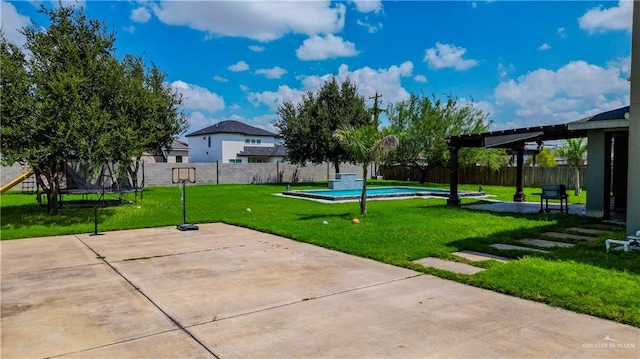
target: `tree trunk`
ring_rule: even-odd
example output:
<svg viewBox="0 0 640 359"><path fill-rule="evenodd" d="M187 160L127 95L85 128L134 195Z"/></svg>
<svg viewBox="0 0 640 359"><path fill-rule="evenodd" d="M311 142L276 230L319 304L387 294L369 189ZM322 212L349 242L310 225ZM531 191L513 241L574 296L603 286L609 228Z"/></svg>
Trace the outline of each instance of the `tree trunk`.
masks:
<svg viewBox="0 0 640 359"><path fill-rule="evenodd" d="M360 201L360 214L363 215L367 215L366 199L367 197L366 191L367 187L368 164L364 164L363 167L363 184L361 196Z"/></svg>
<svg viewBox="0 0 640 359"><path fill-rule="evenodd" d="M574 194L575 196L579 196L581 192L580 181L580 171L579 167L576 166L575 169L575 179L576 183L575 186L575 190Z"/></svg>
<svg viewBox="0 0 640 359"><path fill-rule="evenodd" d="M138 189L138 179L139 163L140 159L139 157L132 161L132 163L128 166L127 167L127 171L131 179L131 183L134 189Z"/></svg>
<svg viewBox="0 0 640 359"><path fill-rule="evenodd" d="M57 160L54 158L49 158L34 168L34 173L36 176L36 180L38 181L47 197L47 206L49 215L57 215L59 211L59 205L58 198L60 187L59 178L59 174L61 170ZM44 176L44 179L49 183L44 183L42 176Z"/></svg>
<svg viewBox="0 0 640 359"><path fill-rule="evenodd" d="M426 182L427 178L427 169L422 167L419 167L420 175L420 184L424 184Z"/></svg>
<svg viewBox="0 0 640 359"><path fill-rule="evenodd" d="M340 168L339 170L340 164L339 160L334 160L335 176L334 178L337 178L337 174L340 173Z"/></svg>
<svg viewBox="0 0 640 359"><path fill-rule="evenodd" d="M48 208L48 215L57 215L59 211L59 204L58 200L59 188L59 184L57 172L50 181L50 191L47 192Z"/></svg>

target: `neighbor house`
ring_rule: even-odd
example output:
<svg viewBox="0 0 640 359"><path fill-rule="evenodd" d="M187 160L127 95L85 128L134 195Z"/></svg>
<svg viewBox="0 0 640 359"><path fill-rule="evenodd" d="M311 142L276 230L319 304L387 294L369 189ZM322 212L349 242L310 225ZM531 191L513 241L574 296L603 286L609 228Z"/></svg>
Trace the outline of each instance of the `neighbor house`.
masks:
<svg viewBox="0 0 640 359"><path fill-rule="evenodd" d="M191 151L191 162L205 162L236 163L274 163L283 160L286 155L286 149L280 142L279 137L275 134L265 130L248 125L239 121L229 120L220 122L205 128L186 135Z"/></svg>
<svg viewBox="0 0 640 359"><path fill-rule="evenodd" d="M190 149L188 144L178 139L174 139L173 143L169 149L164 148L159 151L155 153L144 153L141 159L147 163L189 163L189 155Z"/></svg>

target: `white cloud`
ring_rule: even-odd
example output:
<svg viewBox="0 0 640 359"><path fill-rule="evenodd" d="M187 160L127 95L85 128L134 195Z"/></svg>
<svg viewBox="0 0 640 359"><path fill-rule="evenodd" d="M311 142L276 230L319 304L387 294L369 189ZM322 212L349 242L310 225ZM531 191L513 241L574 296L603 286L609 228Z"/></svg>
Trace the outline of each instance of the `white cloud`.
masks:
<svg viewBox="0 0 640 359"><path fill-rule="evenodd" d="M132 34L134 33L136 29L134 25L130 25L130 26L123 27L123 29L127 32Z"/></svg>
<svg viewBox="0 0 640 359"><path fill-rule="evenodd" d="M578 119L589 113L610 110L616 107L628 105L629 89L629 84L622 75L621 69L616 67L609 67L605 68L590 64L584 61L575 61L567 64L556 71L545 69L539 69L513 80L503 81L493 90L498 106L515 106L515 112L522 120L542 124L560 123Z"/></svg>
<svg viewBox="0 0 640 359"><path fill-rule="evenodd" d="M241 72L249 70L249 65L244 61L240 60L235 64L229 66L228 69L229 71L236 72Z"/></svg>
<svg viewBox="0 0 640 359"><path fill-rule="evenodd" d="M545 51L551 48L551 46L546 43L544 43L538 47L538 50Z"/></svg>
<svg viewBox="0 0 640 359"><path fill-rule="evenodd" d="M252 45L248 48L252 51L257 52L261 52L265 50L265 47L263 46Z"/></svg>
<svg viewBox="0 0 640 359"><path fill-rule="evenodd" d="M359 25L365 27L370 34L374 33L381 29L383 26L383 25L380 21L377 25L373 25L367 22L357 19L356 22Z"/></svg>
<svg viewBox="0 0 640 359"><path fill-rule="evenodd" d="M513 64L505 65L503 63L499 63L497 67L498 74L500 78L501 79L506 78L510 72L511 72L515 71L515 67Z"/></svg>
<svg viewBox="0 0 640 359"><path fill-rule="evenodd" d="M327 36L315 35L303 41L303 43L296 51L297 57L301 60L323 60L331 58L356 56L358 53L356 50L355 46L352 42L346 41L343 38L329 34L325 35Z"/></svg>
<svg viewBox="0 0 640 359"><path fill-rule="evenodd" d="M278 66L268 69L259 69L255 71L255 74L262 75L269 79L278 79L288 72L288 71Z"/></svg>
<svg viewBox="0 0 640 359"><path fill-rule="evenodd" d="M149 21L151 16L151 15L147 9L147 8L143 7L139 7L139 8L132 10L130 17L131 20L135 22L141 23L145 23Z"/></svg>
<svg viewBox="0 0 640 359"><path fill-rule="evenodd" d="M248 91L249 89L249 87L245 85L240 84L242 85L239 86L242 91Z"/></svg>
<svg viewBox="0 0 640 359"><path fill-rule="evenodd" d="M354 3L358 12L365 13L373 12L377 13L381 11L382 9L382 1L380 0L351 0L351 3Z"/></svg>
<svg viewBox="0 0 640 359"><path fill-rule="evenodd" d="M312 35L323 33L334 33L343 30L346 10L344 3L333 3L329 0L318 1L200 1L190 2L187 7L184 2L176 1L164 1L152 5L153 11L160 21L170 25L187 26L192 29L204 32L211 36L244 37L264 42L277 39L288 33L292 33Z"/></svg>
<svg viewBox="0 0 640 359"><path fill-rule="evenodd" d="M607 63L607 66L611 68L618 68L621 70L622 74L629 75L630 75L631 67L631 57L629 54L629 56L621 58L617 58L612 60Z"/></svg>
<svg viewBox="0 0 640 359"><path fill-rule="evenodd" d="M184 108L187 110L202 110L210 112L215 112L223 109L225 105L223 97L205 88L178 80L171 83L171 86L183 95L184 99Z"/></svg>
<svg viewBox="0 0 640 359"><path fill-rule="evenodd" d="M467 50L464 48L448 44L444 44L437 42L435 47L427 49L424 62L428 63L429 67L434 69L451 68L460 71L468 69L477 66L478 62L472 59L462 59Z"/></svg>
<svg viewBox="0 0 640 359"><path fill-rule="evenodd" d="M402 87L401 80L402 77L412 77L413 65L412 61L406 61L398 66L394 65L386 69L373 69L369 67L364 67L350 72L346 64L341 65L336 76L337 80L341 82L349 78L356 86L360 95L367 99L372 96L377 92L384 96L383 100L386 102L394 102L408 98L410 94ZM324 82L331 78L331 74L327 74L322 76L309 76L304 78L303 81L305 88L313 90L319 89Z"/></svg>
<svg viewBox="0 0 640 359"><path fill-rule="evenodd" d="M364 67L353 71L349 70L348 65L344 64L340 66L337 74L335 74L337 81L341 82L349 78L356 86L360 95L370 102L369 97L374 95L376 92L383 95L383 99L385 103L400 101L409 97L409 93L402 87L401 78L412 76L413 66L412 61L406 61L398 66L394 65L384 69L372 69L368 67ZM333 74L327 74L323 75L301 76L297 78L302 81L303 89L294 89L286 85L280 85L276 91L253 92L248 94L248 99L254 106L265 105L273 111L277 110L278 106L287 101L298 102L302 99L303 94L308 90L315 91L319 90L323 83L330 79Z"/></svg>
<svg viewBox="0 0 640 359"><path fill-rule="evenodd" d="M423 75L417 75L414 77L414 81L418 82L425 83L427 82L427 78Z"/></svg>
<svg viewBox="0 0 640 359"><path fill-rule="evenodd" d="M631 30L633 6L633 1L627 0L620 0L617 6L603 9L601 5L586 12L583 16L578 19L579 25L581 29L591 32L614 30Z"/></svg>
<svg viewBox="0 0 640 359"><path fill-rule="evenodd" d="M25 44L26 40L24 36L18 30L30 24L31 22L29 17L19 14L13 4L5 1L0 1L0 12L2 15L0 19L0 27L1 27L6 39L20 47Z"/></svg>
<svg viewBox="0 0 640 359"><path fill-rule="evenodd" d="M474 1L472 1L471 4L472 8L475 8L473 9L477 8L477 3Z"/></svg>
<svg viewBox="0 0 640 359"><path fill-rule="evenodd" d="M253 92L248 94L249 101L255 106L262 104L264 104L273 111L276 111L279 105L289 101L297 103L301 100L304 92L300 90L293 89L286 85L280 85L277 91L266 91L259 93Z"/></svg>
<svg viewBox="0 0 640 359"><path fill-rule="evenodd" d="M237 110L241 109L241 106L239 104L235 103L231 105L230 108L232 110Z"/></svg>
<svg viewBox="0 0 640 359"><path fill-rule="evenodd" d="M228 82L228 79L221 76L216 75L216 76L213 77L214 80L218 82Z"/></svg>
<svg viewBox="0 0 640 359"><path fill-rule="evenodd" d="M560 27L557 29L557 33L561 38L565 38L566 36L565 28L564 27Z"/></svg>

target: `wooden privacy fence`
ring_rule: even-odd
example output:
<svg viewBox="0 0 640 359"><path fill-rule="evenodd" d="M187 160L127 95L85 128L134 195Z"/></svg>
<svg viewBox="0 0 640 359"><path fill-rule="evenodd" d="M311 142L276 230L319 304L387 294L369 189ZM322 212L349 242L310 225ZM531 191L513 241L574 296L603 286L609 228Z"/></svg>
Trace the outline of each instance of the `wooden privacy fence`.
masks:
<svg viewBox="0 0 640 359"><path fill-rule="evenodd" d="M516 167L503 167L497 170L494 170L488 167L459 167L459 184L476 184L510 186L515 186L516 182ZM543 184L564 184L571 189L575 188L575 167L559 166L557 167L524 167L524 187L539 187ZM417 168L409 167L389 167L381 166L380 170L385 179L407 181L420 181L420 172ZM446 167L436 167L427 170L427 182L438 183L449 183L449 169ZM586 167L580 167L580 183L581 188L585 188L586 178Z"/></svg>

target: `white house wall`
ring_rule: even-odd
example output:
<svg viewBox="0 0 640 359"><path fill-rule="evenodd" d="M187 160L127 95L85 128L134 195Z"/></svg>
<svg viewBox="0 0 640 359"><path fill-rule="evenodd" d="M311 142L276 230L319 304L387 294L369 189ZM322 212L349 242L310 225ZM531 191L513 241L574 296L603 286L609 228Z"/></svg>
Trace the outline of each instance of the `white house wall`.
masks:
<svg viewBox="0 0 640 359"><path fill-rule="evenodd" d="M274 147L275 145L273 137L263 136L255 136L239 134L221 134L217 135L222 139L222 163L229 163L229 160L241 159L237 154L243 151L245 146L258 147ZM260 139L262 143L246 143L246 139ZM243 163L246 163L247 159L243 158Z"/></svg>
<svg viewBox="0 0 640 359"><path fill-rule="evenodd" d="M214 134L198 136L192 136L188 138L190 150L189 155L190 162L195 163L207 163L219 161L222 163L229 163L229 160L234 160L238 158L238 153L242 152L245 146L258 147L274 147L276 143L275 137L265 136L254 136L241 134L224 133L220 134ZM262 143L245 143L246 139L259 139ZM268 161L273 163L282 160L281 156ZM211 147L208 146L209 142L209 136L211 139ZM247 159L243 157L243 163L246 163Z"/></svg>
<svg viewBox="0 0 640 359"><path fill-rule="evenodd" d="M216 136L206 135L201 136L193 136L188 139L190 150L190 162L214 162L221 159L222 142ZM209 147L209 142L208 138L211 138L211 147Z"/></svg>

